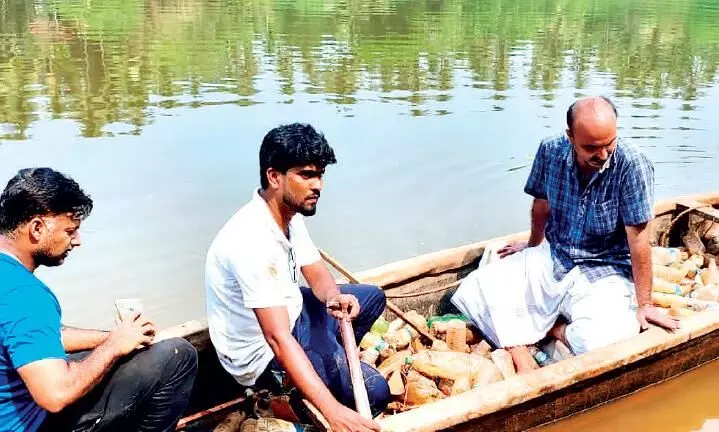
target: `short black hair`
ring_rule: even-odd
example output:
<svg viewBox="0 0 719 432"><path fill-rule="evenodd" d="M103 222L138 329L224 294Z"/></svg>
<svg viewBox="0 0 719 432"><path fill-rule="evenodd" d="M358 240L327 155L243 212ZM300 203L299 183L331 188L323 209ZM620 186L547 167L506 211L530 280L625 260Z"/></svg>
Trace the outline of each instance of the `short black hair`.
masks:
<svg viewBox="0 0 719 432"><path fill-rule="evenodd" d="M272 168L282 173L286 173L290 168L308 165L315 165L323 168L336 162L334 151L329 145L323 134L317 131L310 124L294 123L275 127L265 135L259 153L260 175L261 185L264 190L269 184L266 174L268 169Z"/></svg>
<svg viewBox="0 0 719 432"><path fill-rule="evenodd" d="M67 213L72 213L74 217L83 220L90 214L93 206L92 200L80 187L75 181L59 172L49 168L44 167L22 169L10 180L0 196L0 234L7 234L13 232L22 224L37 216L56 215Z"/></svg>
<svg viewBox="0 0 719 432"><path fill-rule="evenodd" d="M572 103L568 109L566 115L567 126L570 131L573 126L574 119L576 114L576 105L581 99ZM608 97L604 96L598 96L602 99L609 104L613 111L616 117L618 117L617 109L615 105Z"/></svg>

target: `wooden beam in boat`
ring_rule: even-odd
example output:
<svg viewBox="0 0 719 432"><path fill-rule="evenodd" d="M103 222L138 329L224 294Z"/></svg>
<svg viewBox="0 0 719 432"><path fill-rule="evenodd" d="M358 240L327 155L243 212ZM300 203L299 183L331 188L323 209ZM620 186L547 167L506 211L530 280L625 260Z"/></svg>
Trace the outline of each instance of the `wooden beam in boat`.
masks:
<svg viewBox="0 0 719 432"><path fill-rule="evenodd" d="M690 213L701 216L705 219L715 222L719 223L719 209L714 208L709 204L703 202L692 200L678 200L677 203L677 210L683 211L691 209Z"/></svg>
<svg viewBox="0 0 719 432"><path fill-rule="evenodd" d="M177 337L184 338L194 346L199 352L209 347L210 343L207 320L203 319L204 320L191 320L179 325L168 328L158 332L153 340L152 344L154 344L164 340Z"/></svg>
<svg viewBox="0 0 719 432"><path fill-rule="evenodd" d="M705 193L688 195L677 197L659 200L654 205L654 213L658 216L672 212L676 209L678 201L686 200L689 201L695 201L713 205L719 205L719 191L714 191Z"/></svg>
<svg viewBox="0 0 719 432"><path fill-rule="evenodd" d="M240 397L207 409L181 419L177 425L176 430L183 430L186 428L191 426L194 422L207 420L211 416L219 415L224 411L234 408L243 403L248 399L245 397Z"/></svg>

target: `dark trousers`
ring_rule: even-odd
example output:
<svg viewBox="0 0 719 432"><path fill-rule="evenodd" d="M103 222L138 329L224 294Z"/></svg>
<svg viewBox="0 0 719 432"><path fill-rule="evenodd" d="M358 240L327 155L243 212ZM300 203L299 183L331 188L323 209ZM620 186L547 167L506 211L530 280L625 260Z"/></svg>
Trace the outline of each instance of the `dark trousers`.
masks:
<svg viewBox="0 0 719 432"><path fill-rule="evenodd" d="M293 335L306 353L315 370L336 399L345 406L355 409L353 392L347 359L342 343L338 320L328 314L325 304L318 300L308 287L301 289L303 297L303 309L293 329ZM357 298L360 305L360 313L352 322L356 340L358 344L384 310L386 303L384 292L375 286L367 285L341 285L340 289L343 294L352 294ZM360 362L371 408L374 417L384 411L390 399L389 385L376 369L368 364ZM270 380L269 376L275 376L284 374L275 358L271 363L261 379L265 383Z"/></svg>
<svg viewBox="0 0 719 432"><path fill-rule="evenodd" d="M194 347L184 339L176 338L162 341L122 359L105 377L100 383L78 401L57 414L49 414L40 431L53 432L75 432L120 431L165 432L174 431L180 417L186 408L197 370L197 353ZM70 360L78 361L90 354L90 352L70 353Z"/></svg>

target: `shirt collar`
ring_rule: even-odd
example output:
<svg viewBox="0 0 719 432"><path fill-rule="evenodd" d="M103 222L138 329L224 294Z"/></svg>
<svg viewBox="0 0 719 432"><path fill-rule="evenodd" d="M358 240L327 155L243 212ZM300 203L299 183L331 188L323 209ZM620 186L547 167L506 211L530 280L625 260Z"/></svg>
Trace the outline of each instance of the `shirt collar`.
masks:
<svg viewBox="0 0 719 432"><path fill-rule="evenodd" d="M24 267L24 266L18 257L8 251L4 250L0 250L0 257L6 256L7 257L11 259L7 260L21 265Z"/></svg>
<svg viewBox="0 0 719 432"><path fill-rule="evenodd" d="M289 240L280 228L273 216L266 201L264 199L260 194L260 189L256 189L253 194L251 202L256 208L265 225L277 239L280 242L288 248L292 245ZM293 218L290 222L288 229L291 237L292 223Z"/></svg>

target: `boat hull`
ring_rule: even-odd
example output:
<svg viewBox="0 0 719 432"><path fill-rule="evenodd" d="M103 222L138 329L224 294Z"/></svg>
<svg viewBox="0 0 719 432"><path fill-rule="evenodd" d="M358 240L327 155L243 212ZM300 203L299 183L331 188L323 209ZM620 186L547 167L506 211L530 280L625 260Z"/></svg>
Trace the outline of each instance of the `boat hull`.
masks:
<svg viewBox="0 0 719 432"><path fill-rule="evenodd" d="M408 412L384 416L378 419L383 431L478 430L522 431L573 415L671 378L719 357L719 312L707 311L684 318L680 329L672 333L654 327L633 338L510 379L416 408ZM475 268L489 242L526 239L528 233L524 232L433 253L393 263L359 273L359 280L381 286L396 305L405 310L414 309L426 315L456 312L448 301L459 281ZM210 425L225 412L241 405L244 391L220 366L211 344L205 321L189 322L163 332L163 337L177 336L186 337L200 350L201 366L187 417L180 425L180 430L199 430ZM719 191L713 193L689 196L658 202L654 209L657 218L652 224L652 243L657 244L669 227L677 228L692 210L679 203L684 202L709 204L719 208ZM677 244L679 235L670 233L669 242Z"/></svg>

